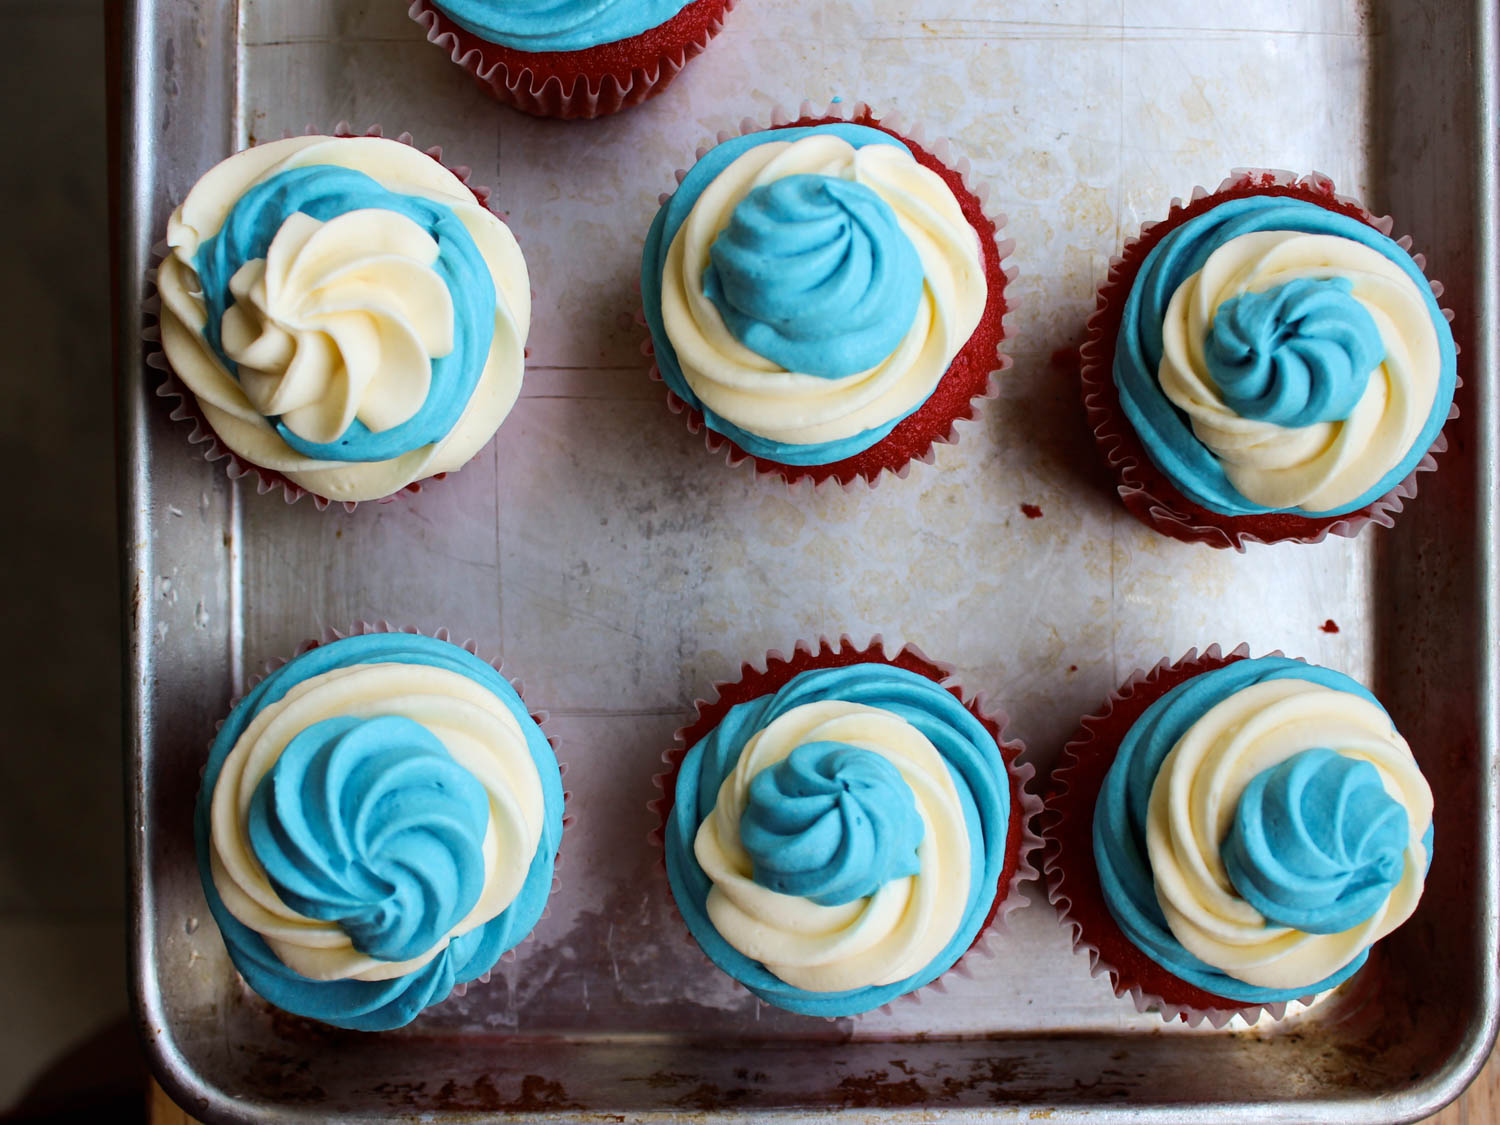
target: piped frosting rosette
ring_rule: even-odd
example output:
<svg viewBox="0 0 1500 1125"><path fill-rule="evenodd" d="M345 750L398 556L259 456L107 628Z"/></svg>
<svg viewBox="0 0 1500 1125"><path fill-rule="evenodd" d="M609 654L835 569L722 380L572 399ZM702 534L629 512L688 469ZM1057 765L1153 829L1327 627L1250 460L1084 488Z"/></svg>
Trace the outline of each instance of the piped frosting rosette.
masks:
<svg viewBox="0 0 1500 1125"><path fill-rule="evenodd" d="M802 1014L833 1017L868 1011L935 981L970 948L1003 901L1010 910L1012 885L1031 873L1025 854L1037 842L1024 827L1038 804L1022 788L1028 769L1011 765L1020 745L997 743L998 726L939 683L944 673L907 648L890 664L881 653L864 660L846 642L839 653L801 649L789 663L773 657L766 672L722 689L721 706L700 707L702 736L671 760L677 771L664 779L663 835L668 883L690 932L710 960L768 1003ZM723 705L761 688L766 694Z"/></svg>
<svg viewBox="0 0 1500 1125"><path fill-rule="evenodd" d="M1352 534L1372 518L1386 523L1415 490L1414 472L1432 466L1457 385L1455 340L1420 260L1386 234L1391 226L1334 194L1327 180L1249 172L1173 211L1165 223L1146 226L1109 273L1084 351L1084 398L1100 445L1117 474L1127 507L1154 527L1180 538L1239 548L1245 540L1318 539L1329 532Z"/></svg>
<svg viewBox="0 0 1500 1125"><path fill-rule="evenodd" d="M735 0L413 0L408 15L425 29L427 38L507 105L538 116L572 119L604 116L641 103L665 90L690 59L698 55L719 31Z"/></svg>
<svg viewBox="0 0 1500 1125"><path fill-rule="evenodd" d="M158 272L161 344L168 362L218 441L241 460L326 500L354 502L388 497L422 479L461 468L493 435L519 395L531 296L525 262L511 232L452 171L410 145L376 136L303 136L267 143L232 156L201 178L168 223L169 251Z"/></svg>
<svg viewBox="0 0 1500 1125"><path fill-rule="evenodd" d="M558 764L547 739L508 680L476 655L444 640L407 633L368 633L318 645L271 672L235 706L211 747L194 819L197 856L204 892L234 964L251 988L280 1009L342 1027L377 1031L401 1026L458 987L483 975L533 928L548 901L562 828L563 795Z"/></svg>
<svg viewBox="0 0 1500 1125"><path fill-rule="evenodd" d="M1432 850L1432 795L1408 747L1371 693L1342 673L1277 656L1221 659L1212 650L1127 685L1068 747L1054 778L1047 872L1053 900L1121 992L1133 991L1139 1003L1193 1020L1208 1015L1220 1024L1237 1012L1251 1020L1262 1006L1280 1014L1288 1002L1310 998L1343 983L1363 965L1372 946L1409 918L1420 897Z"/></svg>
<svg viewBox="0 0 1500 1125"><path fill-rule="evenodd" d="M993 225L959 174L860 107L852 119L814 118L726 137L702 155L652 222L643 257L641 287L655 370L691 421L731 449L731 460L753 457L759 467L788 479L873 479L930 453L933 441L950 440L954 420L972 415L970 400L988 392L1002 330L1004 278Z"/></svg>

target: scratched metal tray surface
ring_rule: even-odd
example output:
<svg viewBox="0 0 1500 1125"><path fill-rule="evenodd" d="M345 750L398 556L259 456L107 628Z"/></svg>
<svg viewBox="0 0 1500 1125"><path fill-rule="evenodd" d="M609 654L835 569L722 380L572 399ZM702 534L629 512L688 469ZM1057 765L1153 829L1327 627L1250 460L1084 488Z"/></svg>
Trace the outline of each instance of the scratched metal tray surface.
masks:
<svg viewBox="0 0 1500 1125"><path fill-rule="evenodd" d="M123 317L121 402L135 1008L159 1077L189 1111L214 1122L469 1120L811 1120L837 1109L852 1121L1067 1119L1198 1121L1212 1109L1256 1121L1398 1121L1433 1111L1473 1076L1493 1036L1496 1006L1495 229L1495 14L1489 0L1010 0L741 0L722 35L663 98L610 120L577 124L533 121L496 105L429 43L395 0L141 0L128 10L122 309L141 307L150 254L171 208L206 168L249 142L343 122L411 133L494 188L526 253L537 297L525 391L497 439L466 469L419 496L346 513L261 495L198 458L155 395L133 315ZM1374 685L1413 744L1436 791L1438 846L1422 909L1344 990L1281 1023L1220 1031L1163 1025L1092 978L1041 893L943 988L855 1020L811 1021L762 1006L699 957L675 914L649 833L653 772L695 699L766 651L841 632L917 643L1003 707L1043 775L1082 715L1135 668L1213 641L1284 651L1344 669ZM190 809L214 724L264 665L327 627L378 619L471 637L522 682L567 762L572 814L549 916L492 978L389 1035L340 1033L273 1013L237 980L203 901L191 852ZM1139 527L1101 482L1061 351L1078 341L1097 284L1124 236L1237 164L1323 171L1411 233L1448 289L1466 380L1451 449L1394 531L1238 555L1170 542ZM638 249L660 193L716 131L831 98L862 99L955 140L1016 239L1008 349L1017 362L957 445L874 489L795 491L709 458L645 376L635 321Z"/></svg>

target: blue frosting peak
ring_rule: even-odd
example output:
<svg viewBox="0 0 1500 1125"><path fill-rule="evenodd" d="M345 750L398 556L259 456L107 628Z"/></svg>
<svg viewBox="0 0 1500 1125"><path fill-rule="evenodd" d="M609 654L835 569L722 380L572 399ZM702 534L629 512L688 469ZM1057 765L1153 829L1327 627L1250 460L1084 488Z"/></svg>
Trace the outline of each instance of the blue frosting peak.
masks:
<svg viewBox="0 0 1500 1125"><path fill-rule="evenodd" d="M710 264L703 276L704 294L716 305L732 335L749 349L791 371L831 378L848 376L877 365L895 351L915 317L923 285L923 268L911 240L900 228L893 209L867 186L835 176L799 173L756 187L735 207L729 223L710 248Z"/></svg>
<svg viewBox="0 0 1500 1125"><path fill-rule="evenodd" d="M364 172L333 165L309 165L280 171L249 189L234 205L219 231L202 243L195 260L206 312L204 338L226 370L238 377L238 365L223 352L221 323L234 298L229 289L230 278L248 261L265 257L273 239L291 214L301 212L322 223L355 210L380 209L400 214L418 224L438 244L439 255L432 267L450 291L454 307L453 348L447 355L432 358L429 394L414 416L388 429L374 432L356 418L334 442L312 442L298 435L277 418L274 423L280 437L296 452L308 458L346 462L387 460L444 439L462 416L482 375L493 342L496 302L493 276L462 220L448 205L430 199L392 192Z"/></svg>
<svg viewBox="0 0 1500 1125"><path fill-rule="evenodd" d="M1261 292L1248 292L1225 301L1217 310L1205 346L1206 364L1224 402L1242 417L1293 427L1346 419L1364 394L1371 374L1384 358L1385 348L1375 322L1364 306L1351 295L1352 284L1347 278L1301 278Z"/></svg>
<svg viewBox="0 0 1500 1125"><path fill-rule="evenodd" d="M1324 747L1303 751L1254 777L1241 796L1230 832L1220 850L1234 889L1272 923L1312 933L1338 933L1371 917L1403 877L1410 828L1404 807L1387 793L1373 764L1347 757Z"/></svg>
<svg viewBox="0 0 1500 1125"><path fill-rule="evenodd" d="M926 832L911 789L892 762L869 750L837 742L821 741L799 745L782 762L757 774L750 782L748 801L740 822L740 840L752 860L754 881L778 893L801 896L825 906L835 906L873 895L883 884L918 872L917 848Z"/></svg>
<svg viewBox="0 0 1500 1125"><path fill-rule="evenodd" d="M253 794L247 828L252 849L282 901L302 915L339 924L359 951L390 962L412 959L432 948L472 909L485 882L483 845L489 817L488 795L476 779L456 763L438 738L422 725L401 715L370 718L336 717L313 724L294 736Z"/></svg>

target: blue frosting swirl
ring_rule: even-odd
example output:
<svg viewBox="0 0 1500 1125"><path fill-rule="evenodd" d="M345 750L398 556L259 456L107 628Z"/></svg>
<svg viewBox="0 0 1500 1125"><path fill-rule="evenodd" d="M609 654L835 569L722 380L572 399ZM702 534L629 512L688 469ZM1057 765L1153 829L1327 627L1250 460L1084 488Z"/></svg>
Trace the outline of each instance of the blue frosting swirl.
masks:
<svg viewBox="0 0 1500 1125"><path fill-rule="evenodd" d="M775 693L731 708L714 730L687 752L678 777L664 838L669 881L676 903L694 939L710 959L763 1000L796 1013L832 1017L868 1011L927 984L951 967L971 945L988 915L1003 870L1011 813L1008 773L993 736L952 694L924 676L885 664L869 663L801 672ZM713 812L720 786L733 769L750 738L781 715L805 703L839 700L887 710L915 726L941 754L957 790L971 847L971 877L962 924L938 956L914 975L893 984L833 992L813 992L791 986L728 944L716 930L705 909L711 883L695 859L694 842L700 824Z"/></svg>
<svg viewBox="0 0 1500 1125"><path fill-rule="evenodd" d="M374 634L345 638L311 650L272 672L243 698L226 719L210 750L194 814L194 833L200 879L209 906L235 967L256 992L281 1009L341 1027L371 1031L391 1029L408 1023L426 1007L444 1000L456 984L472 981L490 968L537 924L550 893L554 863L562 832L563 793L555 754L513 687L490 665L457 646L428 637L404 634ZM492 692L518 720L542 786L545 812L542 835L521 889L509 906L487 924L453 938L439 954L415 971L386 981L314 980L296 973L280 961L259 934L238 920L224 904L215 887L210 864L210 812L214 788L229 752L262 708L283 698L297 684L328 672L358 664L399 663L436 667L465 676Z"/></svg>
<svg viewBox="0 0 1500 1125"><path fill-rule="evenodd" d="M875 366L894 351L908 331L919 307L924 273L915 248L889 205L867 186L828 175L802 174L785 177L752 189L734 209L730 222L710 247L710 263L703 276L704 293L718 309L731 333L742 345L788 370L829 378L848 376Z"/></svg>
<svg viewBox="0 0 1500 1125"><path fill-rule="evenodd" d="M917 848L926 833L910 787L890 761L871 751L841 743L824 741L801 744L784 760L752 778L740 825L740 841L752 860L754 882L779 893L804 897L824 906L837 906L872 895L887 882L919 871Z"/></svg>
<svg viewBox="0 0 1500 1125"><path fill-rule="evenodd" d="M1366 920L1383 904L1404 873L1409 824L1405 808L1386 792L1376 768L1367 761L1346 757L1326 748L1308 749L1257 775L1242 794L1230 832L1220 851L1234 889L1272 923L1318 934L1338 933Z"/></svg>
<svg viewBox="0 0 1500 1125"><path fill-rule="evenodd" d="M1254 684L1285 678L1298 679L1355 695L1380 707L1374 696L1355 680L1337 671L1281 657L1239 660L1181 683L1151 704L1123 738L1095 805L1092 836L1094 855L1105 903L1121 930L1138 949L1180 979L1213 994L1247 1005L1289 1001L1334 987L1353 975L1366 961L1367 951L1324 980L1296 989L1278 990L1249 985L1210 965L1188 952L1173 936L1158 902L1147 851L1146 828L1151 790L1165 758L1190 727L1223 699ZM1430 860L1432 835L1430 827L1425 841Z"/></svg>
<svg viewBox="0 0 1500 1125"><path fill-rule="evenodd" d="M1302 199L1260 194L1223 202L1169 232L1146 256L1125 302L1113 365L1113 375L1123 409L1151 459L1183 495L1210 511L1235 516L1277 511L1317 517L1355 512L1388 492L1414 470L1446 422L1456 383L1456 355L1451 330L1416 263L1396 242L1361 221ZM1344 506L1325 512L1269 508L1249 500L1233 487L1216 457L1195 437L1189 421L1163 394L1157 376L1164 350L1162 329L1169 300L1180 285L1201 268L1211 253L1234 237L1260 231L1289 231L1345 237L1379 252L1409 276L1427 308L1437 335L1441 368L1431 413L1417 440L1399 463L1367 492Z"/></svg>
<svg viewBox="0 0 1500 1125"><path fill-rule="evenodd" d="M1383 359L1386 351L1373 317L1351 294L1353 286L1347 278L1301 278L1261 292L1248 292L1221 303L1204 346L1209 373L1226 404L1242 417L1294 427L1347 419L1364 393L1370 376Z"/></svg>
<svg viewBox="0 0 1500 1125"><path fill-rule="evenodd" d="M454 311L453 350L432 360L430 392L415 415L394 427L376 433L356 418L336 441L324 443L307 441L276 418L275 429L288 446L306 457L329 461L364 462L387 460L444 439L462 416L483 372L493 342L496 296L492 275L462 220L445 204L427 198L392 192L363 172L333 165L310 165L281 171L254 185L236 202L219 231L202 243L193 264L201 283L206 315L204 338L226 370L238 378L238 367L223 350L221 324L225 312L234 301L228 282L245 262L265 257L270 244L288 216L299 211L324 222L354 210L387 209L414 221L436 241L440 254L432 267L451 293Z"/></svg>
<svg viewBox="0 0 1500 1125"><path fill-rule="evenodd" d="M415 958L440 941L477 903L484 881L483 843L490 813L484 788L454 760L438 738L417 722L399 715L361 719L345 716L314 723L293 738L253 794L247 825L251 848L281 900L302 915L338 924L359 951L390 962Z"/></svg>
<svg viewBox="0 0 1500 1125"><path fill-rule="evenodd" d="M520 51L535 53L578 50L630 38L663 24L678 14L691 0L434 0L434 5L472 35Z"/></svg>
<svg viewBox="0 0 1500 1125"><path fill-rule="evenodd" d="M654 346L656 362L664 382L683 402L703 413L706 427L725 436L749 454L786 465L827 464L851 457L883 440L900 421L921 406L870 430L836 441L798 445L763 438L740 428L702 405L684 376L661 317L661 287L666 258L672 242L696 202L708 185L740 155L759 144L795 141L818 132L838 136L856 148L871 144L889 144L905 148L900 140L878 129L841 122L826 125L773 129L733 138L708 151L689 171L675 193L658 212L647 235L642 261L641 284L643 309Z"/></svg>

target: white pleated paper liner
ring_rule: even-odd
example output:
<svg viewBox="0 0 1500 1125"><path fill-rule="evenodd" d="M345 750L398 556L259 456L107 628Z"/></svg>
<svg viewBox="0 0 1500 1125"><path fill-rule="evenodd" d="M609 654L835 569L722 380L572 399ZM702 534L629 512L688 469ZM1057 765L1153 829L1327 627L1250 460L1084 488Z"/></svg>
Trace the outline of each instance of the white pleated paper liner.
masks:
<svg viewBox="0 0 1500 1125"><path fill-rule="evenodd" d="M482 660L507 680L524 701L524 685L520 679L506 676L501 662L487 658L472 639L456 642L447 628L439 628L429 633L414 627L397 627L384 620L373 623L358 619L347 631L327 626L317 638L302 641L290 655L270 660L231 702L230 712L268 675L309 651L347 637L377 634L402 634L428 637L450 643ZM559 873L563 865L563 854L560 849L554 860L554 872L547 905L538 919L538 925L551 914L550 898L561 885ZM487 970L473 980L456 984L449 996L463 997L472 986L489 984L492 970ZM527 710L557 754L558 741L547 729L548 714L544 711ZM534 941L536 926L519 943L501 954L496 964L514 962L518 949ZM572 795L564 789L563 840L575 818L565 811ZM558 760L559 777L565 779L568 768L566 762ZM216 731L224 725L222 719L214 725Z"/></svg>
<svg viewBox="0 0 1500 1125"><path fill-rule="evenodd" d="M164 241L154 244L151 251L153 264L147 276L150 294L143 305L142 339L146 342L145 365L162 375L154 395L171 403L170 419L189 424L187 439L208 463L222 463L227 478L236 480L253 475L258 495L279 491L288 505L308 496L320 512L333 504L351 513L362 503L387 504L404 495L415 495L460 470L451 470L411 482L395 493L373 501L332 501L299 485L277 471L258 465L229 448L217 435L205 417L192 391L180 380L171 367L161 343L160 325L160 299L156 292L157 265L170 253ZM470 183L471 169L465 165L443 164L474 195L477 202L505 222L506 216L490 206L491 188ZM383 137L382 127L376 124L359 133L341 121L329 135L337 137ZM434 146L419 151L442 163L442 147ZM413 148L417 147L410 133L401 133L394 139ZM317 135L317 128L308 128L306 135Z"/></svg>

